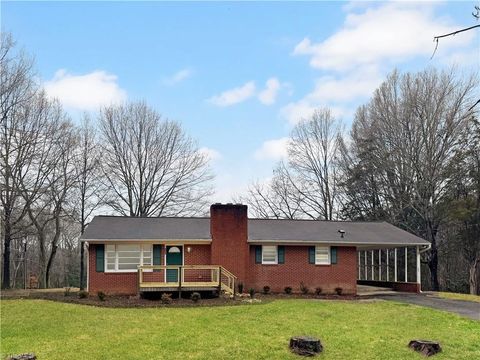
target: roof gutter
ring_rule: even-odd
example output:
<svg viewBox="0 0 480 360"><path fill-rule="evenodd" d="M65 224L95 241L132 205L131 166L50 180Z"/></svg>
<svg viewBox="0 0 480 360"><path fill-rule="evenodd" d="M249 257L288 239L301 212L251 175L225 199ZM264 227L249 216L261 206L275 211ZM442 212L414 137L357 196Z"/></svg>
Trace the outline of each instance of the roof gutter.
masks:
<svg viewBox="0 0 480 360"><path fill-rule="evenodd" d="M421 254L425 252L430 250L431 248L431 243L429 243L429 244L424 247L424 248L419 251L420 253Z"/></svg>

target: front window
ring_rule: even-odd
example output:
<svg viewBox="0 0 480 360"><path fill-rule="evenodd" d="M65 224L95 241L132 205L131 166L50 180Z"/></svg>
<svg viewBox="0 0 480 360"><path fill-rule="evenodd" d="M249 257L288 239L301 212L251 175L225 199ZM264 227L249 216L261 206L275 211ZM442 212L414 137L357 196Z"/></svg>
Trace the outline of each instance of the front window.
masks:
<svg viewBox="0 0 480 360"><path fill-rule="evenodd" d="M106 272L129 272L136 271L139 265L152 265L152 245L130 244L118 244L116 245L106 245L106 250L105 254L106 260Z"/></svg>
<svg viewBox="0 0 480 360"><path fill-rule="evenodd" d="M315 264L320 265L330 265L330 249L331 248L327 247L316 246L315 249Z"/></svg>
<svg viewBox="0 0 480 360"><path fill-rule="evenodd" d="M278 257L277 246L262 246L262 264L277 264L278 262Z"/></svg>

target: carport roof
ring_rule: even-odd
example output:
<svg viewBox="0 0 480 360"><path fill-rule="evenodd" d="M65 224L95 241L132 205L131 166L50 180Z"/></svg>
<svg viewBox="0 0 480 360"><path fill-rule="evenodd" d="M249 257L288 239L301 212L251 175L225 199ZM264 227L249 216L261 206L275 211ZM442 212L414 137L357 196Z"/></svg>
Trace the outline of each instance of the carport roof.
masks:
<svg viewBox="0 0 480 360"><path fill-rule="evenodd" d="M254 244L282 243L287 244L316 244L320 243L344 245L356 245L362 247L391 247L425 245L430 244L423 239L407 232L386 222L317 221L313 220L248 219L248 242ZM88 226L82 237L82 241L123 240L167 240L207 241L211 241L210 226L210 218L149 217L96 216ZM339 231L344 231L343 238Z"/></svg>

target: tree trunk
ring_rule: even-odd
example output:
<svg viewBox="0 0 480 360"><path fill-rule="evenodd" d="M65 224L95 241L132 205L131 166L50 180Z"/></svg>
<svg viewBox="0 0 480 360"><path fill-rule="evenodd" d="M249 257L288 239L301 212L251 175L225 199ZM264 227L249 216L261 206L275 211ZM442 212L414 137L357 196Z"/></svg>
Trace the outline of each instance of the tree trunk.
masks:
<svg viewBox="0 0 480 360"><path fill-rule="evenodd" d="M439 291L438 270L438 253L435 242L432 242L432 245L428 262L428 266L430 271L430 276L431 286L433 291Z"/></svg>
<svg viewBox="0 0 480 360"><path fill-rule="evenodd" d="M476 258L472 264L470 265L469 274L469 280L470 294L475 295L480 295L480 258Z"/></svg>
<svg viewBox="0 0 480 360"><path fill-rule="evenodd" d="M80 242L80 290L84 290L84 243L82 242Z"/></svg>
<svg viewBox="0 0 480 360"><path fill-rule="evenodd" d="M4 243L3 264L3 268L2 289L6 289L10 288L10 256L11 234L10 217L5 211L4 224Z"/></svg>
<svg viewBox="0 0 480 360"><path fill-rule="evenodd" d="M54 259L56 255L57 249L58 248L57 245L52 245L52 248L51 253L49 257L49 259L47 263L45 275L45 284L47 289L50 286L49 281L50 275L50 271L53 264Z"/></svg>
<svg viewBox="0 0 480 360"><path fill-rule="evenodd" d="M431 245L430 255L428 260L428 264L430 272L431 286L433 291L439 291L440 289L438 277L438 250L436 245L436 241L437 227L433 225L429 220L426 225L427 225L427 240L430 241Z"/></svg>

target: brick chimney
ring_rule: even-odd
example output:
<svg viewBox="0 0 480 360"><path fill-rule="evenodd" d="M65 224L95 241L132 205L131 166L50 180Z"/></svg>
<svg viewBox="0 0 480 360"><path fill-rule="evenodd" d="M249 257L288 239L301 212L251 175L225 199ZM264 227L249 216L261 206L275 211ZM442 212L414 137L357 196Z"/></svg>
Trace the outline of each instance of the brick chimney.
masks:
<svg viewBox="0 0 480 360"><path fill-rule="evenodd" d="M211 251L211 260L213 265L221 265L238 277L237 282L241 282L245 283L246 279L249 256L249 248L247 243L248 237L248 216L247 214L248 206L240 204L219 204L217 203L210 206L210 230L212 238Z"/></svg>

